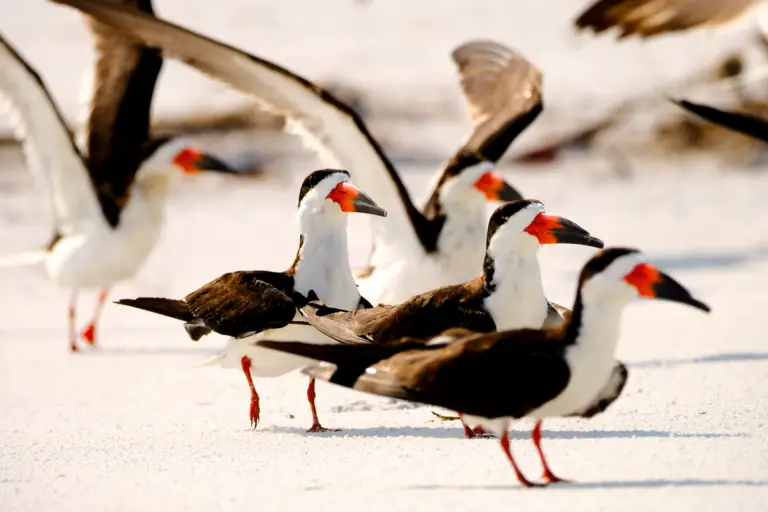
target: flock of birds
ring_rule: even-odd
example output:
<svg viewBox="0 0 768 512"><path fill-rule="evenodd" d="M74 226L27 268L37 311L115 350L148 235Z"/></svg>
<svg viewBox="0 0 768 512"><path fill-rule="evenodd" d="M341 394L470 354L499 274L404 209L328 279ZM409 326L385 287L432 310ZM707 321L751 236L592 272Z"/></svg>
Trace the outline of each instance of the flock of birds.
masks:
<svg viewBox="0 0 768 512"><path fill-rule="evenodd" d="M622 309L634 297L665 299L708 311L708 307L634 248L603 248L603 242L567 218L549 214L539 200L527 199L493 170L509 145L542 112L541 72L517 53L493 41L471 41L452 52L474 125L469 137L437 174L423 209L415 206L392 163L356 113L330 93L283 67L155 17L149 0L53 0L87 13L97 53L86 133L72 137L38 73L0 36L0 98L9 108L34 175L49 188L55 235L46 249L4 259L2 265L41 264L53 281L74 291L69 311L69 345L77 352L79 337L95 344L95 327L110 285L133 276L157 242L162 221L164 199L175 170L235 173L224 163L176 140L151 138L149 113L156 80L164 57L175 58L255 98L261 106L286 116L289 126L315 147L331 168L312 172L302 182L298 199L299 241L296 256L285 271L237 271L224 274L180 299L143 297L116 302L180 320L194 342L212 332L230 337L226 348L205 363L244 371L250 391L249 418L255 429L261 416L260 398L251 377L276 377L301 368L310 378L307 395L313 419L309 432L324 432L315 407L315 379L370 393L457 410L466 436L497 435L521 485L532 486L562 481L548 465L540 444L542 419L563 416L593 417L614 403L625 386L629 370L615 358ZM730 19L753 2L685 0L601 0L577 18L577 26L601 31L619 25L623 35L652 35ZM571 309L546 300L537 255L540 245L561 243L600 248L581 270ZM525 478L512 457L507 431L512 420L527 417L537 422L531 435L544 469L542 484ZM353 270L347 261L347 213L368 214L374 247L368 268ZM765 140L768 123L758 118L682 101L679 105L711 121ZM81 333L76 329L75 304L80 289L100 290L97 314ZM489 218L487 205L500 203Z"/></svg>

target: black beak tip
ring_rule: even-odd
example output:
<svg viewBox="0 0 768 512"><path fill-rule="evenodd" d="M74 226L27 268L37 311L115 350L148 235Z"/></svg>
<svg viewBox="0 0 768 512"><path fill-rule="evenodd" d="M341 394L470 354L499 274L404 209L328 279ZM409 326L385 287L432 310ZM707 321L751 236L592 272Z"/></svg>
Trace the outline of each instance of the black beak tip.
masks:
<svg viewBox="0 0 768 512"><path fill-rule="evenodd" d="M500 201L508 202L525 199L514 187L513 187L504 180L504 185L499 196Z"/></svg>
<svg viewBox="0 0 768 512"><path fill-rule="evenodd" d="M689 303L690 305L707 313L711 313L711 308L706 304L691 297Z"/></svg>
<svg viewBox="0 0 768 512"><path fill-rule="evenodd" d="M601 239L587 235L586 240L587 241L586 245L597 248L601 249L604 248L605 244L604 243Z"/></svg>

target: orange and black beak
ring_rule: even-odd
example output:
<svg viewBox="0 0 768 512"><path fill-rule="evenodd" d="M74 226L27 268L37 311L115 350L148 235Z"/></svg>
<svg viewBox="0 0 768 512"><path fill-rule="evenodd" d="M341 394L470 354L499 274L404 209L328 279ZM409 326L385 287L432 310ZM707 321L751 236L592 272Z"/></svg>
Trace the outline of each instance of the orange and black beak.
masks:
<svg viewBox="0 0 768 512"><path fill-rule="evenodd" d="M487 200L492 201L505 201L505 202L523 199L522 195L510 185L496 172L489 171L485 173L474 183L474 187L481 191L485 195Z"/></svg>
<svg viewBox="0 0 768 512"><path fill-rule="evenodd" d="M710 308L704 303L693 298L689 291L671 277L665 274L652 265L644 263L635 266L633 270L624 277L625 281L636 288L640 296L649 298L664 299L689 305L709 313Z"/></svg>
<svg viewBox="0 0 768 512"><path fill-rule="evenodd" d="M340 182L326 197L340 205L342 211L348 213L355 212L387 217L387 211L379 207L370 197L361 190L347 182Z"/></svg>
<svg viewBox="0 0 768 512"><path fill-rule="evenodd" d="M531 223L525 230L529 234L536 236L540 244L569 244L584 245L599 248L603 248L604 244L601 240L592 236L585 230L573 222L564 218L543 213L539 213Z"/></svg>
<svg viewBox="0 0 768 512"><path fill-rule="evenodd" d="M185 173L192 174L199 172L211 172L236 173L236 171L219 159L211 155L199 151L193 148L185 147L177 153L172 162L181 168Z"/></svg>

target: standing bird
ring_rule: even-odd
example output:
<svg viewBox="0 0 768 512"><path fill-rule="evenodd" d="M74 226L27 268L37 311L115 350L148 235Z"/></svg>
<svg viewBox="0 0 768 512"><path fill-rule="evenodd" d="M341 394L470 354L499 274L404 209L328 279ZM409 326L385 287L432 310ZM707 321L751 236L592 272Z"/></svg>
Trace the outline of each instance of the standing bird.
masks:
<svg viewBox="0 0 768 512"><path fill-rule="evenodd" d="M290 121L286 125L302 136L329 165L353 170L362 188L376 191L380 204L390 213L386 223L372 219L373 249L369 267L358 276L362 293L374 302L392 303L443 285L460 283L472 279L483 258L483 245L488 216L488 202L520 199L521 195L493 171L494 163L499 160L509 145L542 111L541 72L515 52L493 41L475 41L462 45L453 52L474 126L471 135L438 174L422 212L415 206L393 165L361 119L351 108L317 85L271 62L133 9L90 0L54 0L80 10L113 27L124 31L150 47L160 48L168 57L175 58L255 98L263 107L285 116Z"/></svg>
<svg viewBox="0 0 768 512"><path fill-rule="evenodd" d="M683 31L702 26L720 25L731 21L743 15L752 7L758 4L760 0L598 0L576 18L575 24L578 29L592 29L596 35L617 26L621 31L618 38L624 38L636 35L646 38L668 33Z"/></svg>
<svg viewBox="0 0 768 512"><path fill-rule="evenodd" d="M638 296L676 301L709 312L709 307L691 296L681 285L649 263L636 249L612 248L602 251L588 261L581 272L572 314L563 326L550 329L526 329L479 334L449 331L426 342L407 338L388 345L364 343L356 346L313 345L297 342L261 340L256 345L334 364L335 368L322 365L308 367L304 373L336 384L366 392L457 410L499 436L502 448L512 465L519 482L526 487L537 486L523 475L512 456L507 431L512 420L526 417L536 420L532 438L544 469L543 477L546 483L563 481L552 472L541 449L541 426L543 418L566 416L591 416L604 409L605 389L614 380L615 354L622 311L630 299Z"/></svg>
<svg viewBox="0 0 768 512"><path fill-rule="evenodd" d="M395 342L404 337L430 338L449 328L459 327L478 332L527 328L537 329L561 324L569 310L550 303L545 297L537 255L541 244L568 243L602 248L604 243L568 219L546 214L542 203L535 200L519 200L497 207L488 224L485 259L480 276L463 284L445 286L413 297L396 306L382 305L370 309L329 313L328 307L317 308L311 303L301 310L306 319L320 331L337 340L346 340L356 345L362 336L371 343L384 344ZM472 438L484 432L482 428L473 430L462 420L466 438Z"/></svg>
<svg viewBox="0 0 768 512"><path fill-rule="evenodd" d="M349 173L341 170L319 170L310 174L301 185L298 206L300 236L297 254L291 266L283 272L257 271L238 271L225 274L189 294L182 300L159 298L124 299L116 302L182 320L190 337L196 341L211 331L231 337L224 351L203 363L233 369L243 369L251 394L249 413L251 424L256 427L260 417L260 400L251 376L277 377L306 365L306 360L254 347L251 341L265 337L272 339L299 339L311 343L330 343L334 342L300 320L297 308L304 306L309 297L316 298L335 308L349 310L372 306L359 293L348 261L347 238L347 213L358 212L386 217L386 211L379 207L364 192L348 183ZM326 430L319 422L315 405L315 380L311 378L307 393L313 419L309 432L320 432Z"/></svg>
<svg viewBox="0 0 768 512"><path fill-rule="evenodd" d="M95 344L95 329L110 286L135 274L156 244L162 225L164 204L174 167L191 174L200 170L233 172L219 160L167 139L149 140L149 120L152 95L162 61L159 52L138 46L95 21L91 25L95 36L98 59L95 67L93 92L84 155L78 150L52 98L40 77L8 42L0 36L0 102L10 110L16 135L23 141L23 147L31 172L47 187L54 217L54 235L46 249L6 259L2 265L43 264L49 277L58 284L73 289L69 310L69 347L77 352L76 302L78 290L85 288L100 289L95 315L82 332L82 337L90 344ZM141 0L138 5L151 13L149 1Z"/></svg>

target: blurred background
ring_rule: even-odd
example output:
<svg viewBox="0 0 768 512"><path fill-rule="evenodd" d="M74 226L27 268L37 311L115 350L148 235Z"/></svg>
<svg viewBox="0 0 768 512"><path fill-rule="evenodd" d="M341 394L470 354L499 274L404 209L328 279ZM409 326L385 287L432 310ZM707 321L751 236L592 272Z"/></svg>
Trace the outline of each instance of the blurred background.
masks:
<svg viewBox="0 0 768 512"><path fill-rule="evenodd" d="M754 13L717 29L706 28L644 40L634 38L617 44L614 32L599 36L575 31L572 20L592 2L584 0L549 0L545 9L531 2L494 0L450 0L414 3L408 0L239 1L155 0L156 15L270 60L333 90L359 110L396 162L441 162L456 146L469 127L450 51L460 44L474 38L490 38L516 49L543 71L545 112L509 149L505 159L544 162L565 156L551 148L585 151L609 160L612 171L632 172L638 157L661 157L663 166L678 165L667 158L708 152L724 165L753 165L759 162L761 145L696 120L667 103L666 96L693 98L726 108L763 112L768 91L765 76L768 47L760 36ZM165 63L154 100L155 131L200 134L236 167L274 169L297 162L301 141L281 134L281 120L256 112L248 99L178 63L170 61ZM0 31L39 70L69 122L77 123L82 77L92 62L92 40L78 12L39 0L11 4L11 0L2 0L5 13L0 20ZM0 142L13 145L6 120L0 118ZM244 136L242 132L255 130L259 136Z"/></svg>

